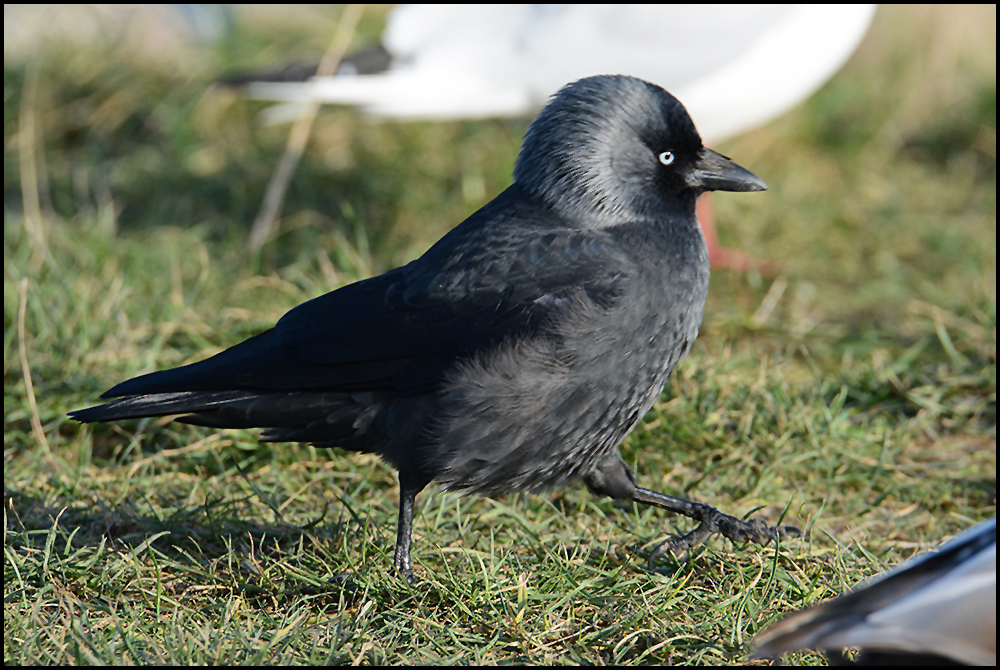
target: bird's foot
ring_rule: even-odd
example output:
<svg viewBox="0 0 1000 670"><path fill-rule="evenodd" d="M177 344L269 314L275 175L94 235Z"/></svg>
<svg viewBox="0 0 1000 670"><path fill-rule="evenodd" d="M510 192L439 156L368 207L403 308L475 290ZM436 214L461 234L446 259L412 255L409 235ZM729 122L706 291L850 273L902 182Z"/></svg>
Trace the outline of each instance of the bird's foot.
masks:
<svg viewBox="0 0 1000 670"><path fill-rule="evenodd" d="M674 537L660 544L654 549L649 558L650 567L658 557L667 552L679 557L687 551L705 542L711 534L718 533L731 540L742 543L751 542L761 545L766 545L772 541L782 541L792 537L804 537L803 531L792 525L769 527L762 519L753 519L745 521L723 513L711 507L706 506L710 512L693 531L681 536Z"/></svg>
<svg viewBox="0 0 1000 670"><path fill-rule="evenodd" d="M649 562L650 567L657 557L668 551L675 555L681 555L688 550L701 544L713 533L719 533L727 538L740 543L753 542L760 545L765 545L772 541L781 541L791 537L808 537L801 530L793 526L769 526L761 519L742 520L723 513L711 506L681 499L637 487L635 500L651 504L687 516L700 522L694 530L684 535L667 540L656 547L650 555Z"/></svg>
<svg viewBox="0 0 1000 670"><path fill-rule="evenodd" d="M396 555L394 562L394 572L396 576L404 580L409 584L412 584L418 581L413 572L409 555L403 556Z"/></svg>
<svg viewBox="0 0 1000 670"><path fill-rule="evenodd" d="M777 265L771 260L760 261L752 258L745 252L729 249L722 246L716 231L714 213L710 194L706 193L698 199L696 206L697 210L697 217L701 224L709 257L710 266L714 269L725 268L741 273L754 271L765 276L771 276L777 273Z"/></svg>

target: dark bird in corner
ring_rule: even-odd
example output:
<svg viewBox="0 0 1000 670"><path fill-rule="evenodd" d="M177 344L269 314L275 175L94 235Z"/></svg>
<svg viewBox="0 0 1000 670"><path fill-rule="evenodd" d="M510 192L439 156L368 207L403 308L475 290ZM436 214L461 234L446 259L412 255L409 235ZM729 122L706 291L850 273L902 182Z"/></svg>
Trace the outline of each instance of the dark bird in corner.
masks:
<svg viewBox="0 0 1000 670"><path fill-rule="evenodd" d="M670 542L669 549L680 553L718 532L735 541L764 544L799 532L791 527L769 527L761 520L742 521L708 506L639 487L616 447L650 408L698 334L708 287L710 261L695 213L695 200L705 191L761 191L767 187L758 177L705 146L683 105L661 87L629 76L594 76L571 83L555 94L527 131L509 188L442 238L419 259L387 273L340 288L292 309L272 328L207 360L126 380L103 395L110 403L70 413L75 420L93 422L171 415L185 423L216 428L263 428L263 442L297 441L379 455L399 471L400 509L394 564L399 575L412 579L410 551L415 496L434 480L447 490L488 494L566 486L580 479L595 494L652 505L699 520L695 530Z"/></svg>
<svg viewBox="0 0 1000 670"><path fill-rule="evenodd" d="M841 653L845 647L861 648L855 663L861 665L923 666L932 665L973 665L996 666L996 517L965 531L934 551L922 554L848 593L793 614L761 633L754 642L758 648L753 658L773 657L782 653L804 649L826 649L832 665L843 665L847 661Z"/></svg>

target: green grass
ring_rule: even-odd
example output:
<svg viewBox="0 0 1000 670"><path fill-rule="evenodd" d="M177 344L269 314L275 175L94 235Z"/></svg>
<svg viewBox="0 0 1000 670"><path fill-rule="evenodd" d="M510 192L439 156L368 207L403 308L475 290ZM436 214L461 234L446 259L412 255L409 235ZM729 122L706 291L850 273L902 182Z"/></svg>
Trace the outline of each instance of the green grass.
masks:
<svg viewBox="0 0 1000 670"><path fill-rule="evenodd" d="M884 8L853 60L811 100L770 125L717 147L768 181L769 192L714 198L723 242L776 262L777 277L714 272L701 337L659 402L621 448L644 486L812 530L812 538L764 548L739 546L715 537L683 560L646 560L665 536L692 528L687 520L594 498L582 488L491 499L463 498L430 488L418 498L413 556L419 581L409 586L390 573L399 495L394 473L375 458L296 445L260 445L253 431L214 432L155 419L82 427L65 412L92 404L110 385L137 374L201 359L260 331L301 301L411 259L506 186L526 121L372 125L345 110L323 110L285 203L280 236L253 259L245 251L246 236L289 129L258 124L260 105L205 84L220 72L321 52L332 31L332 18L246 20L224 44L193 54L189 46L167 55L128 42L49 40L25 57L4 57L4 663L451 663L716 664L744 662L754 634L786 612L833 595L996 512L996 8ZM384 11L368 10L355 43L378 33ZM816 664L822 657L803 653L785 660Z"/></svg>

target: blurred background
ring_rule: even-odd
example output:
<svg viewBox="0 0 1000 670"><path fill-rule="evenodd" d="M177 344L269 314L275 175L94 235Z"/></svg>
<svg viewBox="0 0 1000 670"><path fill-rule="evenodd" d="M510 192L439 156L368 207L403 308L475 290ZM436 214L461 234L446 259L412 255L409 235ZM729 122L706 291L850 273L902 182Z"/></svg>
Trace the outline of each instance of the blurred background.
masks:
<svg viewBox="0 0 1000 670"><path fill-rule="evenodd" d="M301 301L409 261L507 186L528 119L373 123L351 109L323 106L284 201L278 236L256 253L247 252L247 236L288 139L289 125L264 125L259 114L270 105L213 82L227 73L320 60L343 10L338 6L243 6L197 10L185 6L4 6L4 416L5 508L20 502L23 528L50 528L52 506L93 507L93 495L144 506L113 481L151 450L180 448L207 434L191 427L85 428L67 421L65 411L91 404L107 387L130 376L203 358L262 330ZM747 512L758 502L775 515L795 496L788 523L819 523L818 572L844 566L837 552L860 543L889 563L995 512L996 332L996 6L879 6L870 29L847 65L809 99L774 121L714 147L765 179L770 190L750 196L717 195L713 201L722 243L774 263L774 275L714 270L701 336L660 402L622 450L655 487L680 487L711 504L736 498ZM259 446L250 432L233 439L239 455L169 464L170 473L230 472L227 458L255 468L307 458L345 460L302 447ZM388 7L365 7L351 48L373 45L383 28ZM350 469L377 473L386 519L393 516L392 472L353 456ZM830 580L833 591L864 574Z"/></svg>

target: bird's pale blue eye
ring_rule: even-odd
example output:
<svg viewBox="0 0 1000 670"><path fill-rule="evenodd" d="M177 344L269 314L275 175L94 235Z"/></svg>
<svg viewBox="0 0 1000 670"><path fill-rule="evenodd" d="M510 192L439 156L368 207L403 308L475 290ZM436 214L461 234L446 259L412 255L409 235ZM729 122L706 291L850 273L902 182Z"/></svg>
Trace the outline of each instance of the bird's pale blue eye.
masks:
<svg viewBox="0 0 1000 670"><path fill-rule="evenodd" d="M664 165L669 165L673 163L675 159L675 157L673 153L669 151L665 151L659 154L659 161Z"/></svg>

